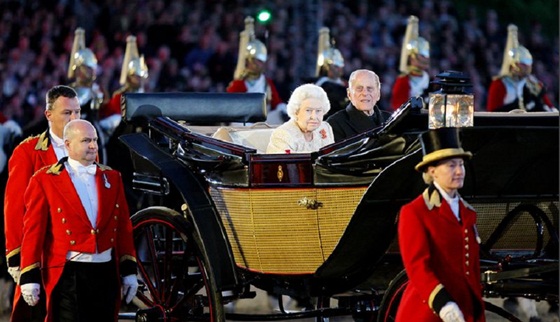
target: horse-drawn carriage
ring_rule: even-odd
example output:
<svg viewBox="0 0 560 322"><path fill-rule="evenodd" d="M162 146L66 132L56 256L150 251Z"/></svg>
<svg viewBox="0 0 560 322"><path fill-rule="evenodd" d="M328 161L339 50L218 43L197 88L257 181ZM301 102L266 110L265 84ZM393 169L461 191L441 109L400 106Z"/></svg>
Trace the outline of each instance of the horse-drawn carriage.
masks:
<svg viewBox="0 0 560 322"><path fill-rule="evenodd" d="M410 99L381 127L312 153L296 154L264 154L271 128L259 123L244 127L221 125L236 122L258 122L265 119L266 106L263 94L161 93L124 95L123 102L123 120L144 130L121 136L121 141L129 148L134 169L132 187L156 198L132 217L135 243L138 254L140 287L135 300L134 312L121 314L121 318L142 321L232 320L261 321L312 317L322 321L334 316L351 315L355 320L392 321L406 280L396 240L396 226L400 207L421 193L425 185L413 167L423 157L416 137L428 127L427 114L418 98ZM475 113L474 127L462 129L463 147L474 154L466 166L467 178L461 193L477 211L482 254L481 280L487 297L521 296L558 303L558 232L559 138L557 113L506 114ZM225 304L255 297L254 287L278 296L280 311L261 314L226 313ZM281 295L311 300L312 306L301 312L286 312ZM519 321L503 309L488 303L486 308L512 321Z"/></svg>

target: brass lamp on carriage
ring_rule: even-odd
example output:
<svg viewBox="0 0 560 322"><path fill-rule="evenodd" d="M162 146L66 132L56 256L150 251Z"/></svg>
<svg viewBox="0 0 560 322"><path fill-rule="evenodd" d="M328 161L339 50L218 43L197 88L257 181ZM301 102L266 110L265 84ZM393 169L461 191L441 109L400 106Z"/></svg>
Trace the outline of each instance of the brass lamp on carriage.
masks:
<svg viewBox="0 0 560 322"><path fill-rule="evenodd" d="M440 89L429 94L429 129L434 129L444 127L468 127L473 126L474 104L474 96L472 93L472 85L468 76L460 72L454 71L447 71L437 75L435 80L430 83Z"/></svg>

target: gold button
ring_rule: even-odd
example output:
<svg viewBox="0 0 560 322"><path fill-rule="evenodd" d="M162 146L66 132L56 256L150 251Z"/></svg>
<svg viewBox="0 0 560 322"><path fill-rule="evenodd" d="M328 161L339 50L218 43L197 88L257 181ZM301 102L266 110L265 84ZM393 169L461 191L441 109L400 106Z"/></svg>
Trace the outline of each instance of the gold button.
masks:
<svg viewBox="0 0 560 322"><path fill-rule="evenodd" d="M112 244L114 242L114 238L111 238L110 241Z"/></svg>
<svg viewBox="0 0 560 322"><path fill-rule="evenodd" d="M99 234L100 230L98 229L96 229L96 233Z"/></svg>
<svg viewBox="0 0 560 322"><path fill-rule="evenodd" d="M468 260L465 262L466 266L469 266L469 261Z"/></svg>
<svg viewBox="0 0 560 322"><path fill-rule="evenodd" d="M57 212L60 213L62 212L62 209L61 208L57 208Z"/></svg>
<svg viewBox="0 0 560 322"><path fill-rule="evenodd" d="M118 203L114 206L117 208L119 208L119 204Z"/></svg>
<svg viewBox="0 0 560 322"><path fill-rule="evenodd" d="M73 240L71 240L70 243L71 245L75 245L77 243Z"/></svg>
<svg viewBox="0 0 560 322"><path fill-rule="evenodd" d="M71 231L70 230L66 230L67 235L71 235Z"/></svg>
<svg viewBox="0 0 560 322"><path fill-rule="evenodd" d="M117 230L117 228L114 228L113 231L116 232Z"/></svg>
<svg viewBox="0 0 560 322"><path fill-rule="evenodd" d="M93 235L97 234L95 233L97 232L93 229L89 232Z"/></svg>
<svg viewBox="0 0 560 322"><path fill-rule="evenodd" d="M62 223L65 224L66 223L66 219L64 218L62 218Z"/></svg>
<svg viewBox="0 0 560 322"><path fill-rule="evenodd" d="M465 255L466 258L469 258L469 254L468 251Z"/></svg>
<svg viewBox="0 0 560 322"><path fill-rule="evenodd" d="M114 216L114 219L117 220L118 220L118 216Z"/></svg>
<svg viewBox="0 0 560 322"><path fill-rule="evenodd" d="M467 270L466 275L470 275L470 272L468 271Z"/></svg>
<svg viewBox="0 0 560 322"><path fill-rule="evenodd" d="M465 246L466 251L467 250L469 250L469 246L467 243Z"/></svg>
<svg viewBox="0 0 560 322"><path fill-rule="evenodd" d="M467 228L466 230L465 228L464 233L467 234L468 232Z"/></svg>
<svg viewBox="0 0 560 322"><path fill-rule="evenodd" d="M465 237L465 242L469 242L469 237Z"/></svg>

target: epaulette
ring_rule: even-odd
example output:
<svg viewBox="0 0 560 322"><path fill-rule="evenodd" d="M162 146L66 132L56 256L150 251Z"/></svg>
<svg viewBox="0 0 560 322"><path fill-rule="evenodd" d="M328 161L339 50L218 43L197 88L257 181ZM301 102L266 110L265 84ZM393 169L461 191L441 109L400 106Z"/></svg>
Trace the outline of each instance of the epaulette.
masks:
<svg viewBox="0 0 560 322"><path fill-rule="evenodd" d="M106 171L112 170L112 168L106 165L97 163L96 162L97 166L101 169L99 170Z"/></svg>
<svg viewBox="0 0 560 322"><path fill-rule="evenodd" d="M49 174L59 175L64 167L62 163L58 163L51 166L45 166L49 168L46 173Z"/></svg>
<svg viewBox="0 0 560 322"><path fill-rule="evenodd" d="M423 191L423 198L426 205L429 210L432 210L434 206L439 207L441 206L441 197L439 191L432 185L431 185Z"/></svg>
<svg viewBox="0 0 560 322"><path fill-rule="evenodd" d="M39 139L35 147L35 150L39 150L46 151L48 150L49 138L47 132L47 130L39 135Z"/></svg>

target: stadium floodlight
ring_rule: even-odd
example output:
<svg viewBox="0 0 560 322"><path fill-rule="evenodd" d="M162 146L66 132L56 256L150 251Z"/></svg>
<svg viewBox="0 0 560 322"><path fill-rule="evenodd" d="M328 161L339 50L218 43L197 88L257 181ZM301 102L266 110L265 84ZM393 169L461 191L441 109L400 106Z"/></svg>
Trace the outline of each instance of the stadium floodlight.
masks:
<svg viewBox="0 0 560 322"><path fill-rule="evenodd" d="M272 15L270 11L266 9L263 9L259 11L257 15L257 21L261 23L262 24L266 24L271 21Z"/></svg>

